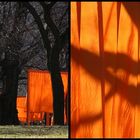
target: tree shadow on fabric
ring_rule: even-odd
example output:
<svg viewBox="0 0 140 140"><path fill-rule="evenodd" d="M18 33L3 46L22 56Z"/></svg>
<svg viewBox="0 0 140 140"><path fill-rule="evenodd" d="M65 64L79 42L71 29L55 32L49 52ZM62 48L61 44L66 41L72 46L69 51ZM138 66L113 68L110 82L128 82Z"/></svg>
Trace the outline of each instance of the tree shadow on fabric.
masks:
<svg viewBox="0 0 140 140"><path fill-rule="evenodd" d="M79 65L94 79L101 81L102 78L106 79L104 80L110 83L111 87L107 95L106 97L105 95L105 103L107 103L111 97L115 95L116 93L120 96L127 100L132 106L139 105L140 105L140 85L129 84L127 80L122 79L122 77L118 77L118 76L111 73L106 69L109 68L113 69L114 73L115 73L119 70L123 70L125 76L125 74L127 74L128 78L130 74L134 76L137 76L140 72L140 71L138 71L140 66L140 62L137 62L132 59L128 56L124 54L121 53L115 54L108 52L104 52L104 74L102 77L102 61L101 57L94 53L92 53L84 49L78 49L72 45L71 48L72 48L71 55L72 61L73 61ZM89 116L81 116L80 119L80 123L85 124L89 123L93 123L97 121L102 118L103 113L100 113L94 116L93 115ZM117 83L115 84L114 85L114 80Z"/></svg>
<svg viewBox="0 0 140 140"><path fill-rule="evenodd" d="M73 43L71 46L71 58L74 63L76 63L82 67L93 79L96 79L100 81L103 79L111 85L111 87L109 91L104 98L105 98L105 103L107 103L115 94L119 94L119 96L125 99L131 106L136 106L134 105L140 106L140 83L139 85L137 81L135 84L133 80L130 84L128 80L131 74L132 77L137 77L140 73L140 62L135 61L130 57L129 56L122 53L118 53L114 54L109 52L104 52L104 60L102 60L101 56L97 55L96 53L92 53L84 49L79 48L81 49L80 50L73 46ZM131 19L136 26L138 30L138 35L139 37L140 29L140 15L139 17L140 9L140 3L138 2L119 2L117 6L117 35L118 33L119 27L120 9L121 11L120 4L124 6ZM100 113L96 115L84 116L80 116L80 123L76 125L75 132L81 124L90 124L94 123L103 117L102 111L101 113ZM123 71L123 76L125 77L119 77L117 74L118 70ZM107 30L109 25L110 19L108 19L106 30ZM113 72L113 73L108 70L109 67ZM132 38L132 36L130 36L130 41ZM139 78L135 78L136 81ZM102 67L103 68L105 69L102 71ZM104 75L103 76L103 72L104 71ZM104 63L104 65L101 64ZM115 80L115 85L114 83Z"/></svg>
<svg viewBox="0 0 140 140"><path fill-rule="evenodd" d="M111 84L115 81L116 81L117 85L117 89L115 86L114 89L114 93L110 92L106 98L106 102L117 90L120 91L125 90L124 94L120 95L123 96L133 105L137 104L140 105L140 86L139 84L135 86L136 85L128 85L127 82L124 81L119 78L120 77L115 76L108 71L107 68L109 67L113 69L115 73L118 70L124 70L125 72L133 75L136 76L140 73L138 70L140 66L140 62L137 63L137 62L131 59L131 58L124 54L118 53L119 54L115 54L108 52L104 52L104 58L105 56L104 65L105 69L104 70L104 79ZM73 50L71 56L72 54L72 59L78 64L84 68L87 72L89 74L94 78L100 80L102 79L102 66L101 57L95 54L83 49L78 50L77 48L73 47L72 48ZM81 59L79 59L79 62L76 61L79 54ZM112 88L110 91L112 91L113 87ZM91 66L92 64L92 68Z"/></svg>
<svg viewBox="0 0 140 140"><path fill-rule="evenodd" d="M140 2L122 2L122 3L129 15L133 22L134 24L135 22L135 24L138 28L139 30L140 26L140 15L139 17L140 9Z"/></svg>

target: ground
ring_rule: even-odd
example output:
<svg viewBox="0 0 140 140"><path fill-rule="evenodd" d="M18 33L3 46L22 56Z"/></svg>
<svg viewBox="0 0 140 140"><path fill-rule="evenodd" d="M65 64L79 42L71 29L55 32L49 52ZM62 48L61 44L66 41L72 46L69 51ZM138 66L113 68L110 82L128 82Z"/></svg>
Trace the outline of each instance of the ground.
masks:
<svg viewBox="0 0 140 140"><path fill-rule="evenodd" d="M34 125L30 126L24 125L16 126L12 125L8 126L9 125L5 126L0 126L0 138L68 138L68 126L36 126Z"/></svg>

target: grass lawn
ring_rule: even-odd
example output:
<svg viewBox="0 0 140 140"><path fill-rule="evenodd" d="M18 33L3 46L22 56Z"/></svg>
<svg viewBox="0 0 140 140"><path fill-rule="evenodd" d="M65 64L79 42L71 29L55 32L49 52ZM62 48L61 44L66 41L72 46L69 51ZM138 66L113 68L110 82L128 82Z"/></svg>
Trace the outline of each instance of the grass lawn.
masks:
<svg viewBox="0 0 140 140"><path fill-rule="evenodd" d="M0 126L0 138L68 138L68 126L47 126L39 125L41 126L33 125L29 126L25 125L13 126L15 125L7 125L5 126Z"/></svg>

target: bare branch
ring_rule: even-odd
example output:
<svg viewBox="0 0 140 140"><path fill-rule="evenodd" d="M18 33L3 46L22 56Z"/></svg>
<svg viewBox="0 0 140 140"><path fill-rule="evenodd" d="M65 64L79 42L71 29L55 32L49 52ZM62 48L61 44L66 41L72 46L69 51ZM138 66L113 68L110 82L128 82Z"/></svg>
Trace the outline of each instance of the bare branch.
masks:
<svg viewBox="0 0 140 140"><path fill-rule="evenodd" d="M26 53L34 48L36 48L39 46L36 47L36 46L40 41L40 40L36 42L35 42L33 45L34 40L29 44L32 44L29 48L26 49L21 52L22 54Z"/></svg>
<svg viewBox="0 0 140 140"><path fill-rule="evenodd" d="M45 68L41 68L38 66L28 65L24 67L34 69L44 70L48 70Z"/></svg>
<svg viewBox="0 0 140 140"><path fill-rule="evenodd" d="M69 6L65 11L65 12L62 17L61 16L60 22L58 26L59 28L62 23L63 19L66 15L69 9Z"/></svg>
<svg viewBox="0 0 140 140"><path fill-rule="evenodd" d="M38 48L38 46L33 49L32 47L32 53L27 55L29 56L25 58L24 57L24 61L23 59L21 65L20 63L21 70L23 68L25 64L29 61L39 53ZM37 43L36 42L36 44L37 44Z"/></svg>
<svg viewBox="0 0 140 140"><path fill-rule="evenodd" d="M36 23L37 23L38 26L43 39L44 46L49 54L50 51L50 42L47 36L47 32L45 32L43 24L39 16L36 11L33 7L29 2L22 2L23 6L25 6L30 12L34 18Z"/></svg>
<svg viewBox="0 0 140 140"><path fill-rule="evenodd" d="M47 6L48 9L50 9L57 3L54 1L49 4Z"/></svg>
<svg viewBox="0 0 140 140"><path fill-rule="evenodd" d="M19 77L18 81L19 80L27 80L27 77Z"/></svg>
<svg viewBox="0 0 140 140"><path fill-rule="evenodd" d="M50 9L52 6L47 7L49 6L44 2L40 2L41 6L43 7L44 13L44 18L46 23L47 23L51 30L53 34L56 39L58 38L60 34L58 29L54 22L53 21L50 15ZM54 5L56 2L53 3L53 4Z"/></svg>

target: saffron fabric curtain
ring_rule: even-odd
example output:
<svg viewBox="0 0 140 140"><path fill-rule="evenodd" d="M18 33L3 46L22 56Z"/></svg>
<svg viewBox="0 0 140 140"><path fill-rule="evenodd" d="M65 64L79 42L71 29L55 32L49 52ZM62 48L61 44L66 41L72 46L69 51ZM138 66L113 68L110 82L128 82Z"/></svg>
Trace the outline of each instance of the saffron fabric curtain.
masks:
<svg viewBox="0 0 140 140"><path fill-rule="evenodd" d="M17 107L18 113L18 117L21 122L26 122L27 116L27 111L26 100L26 96L18 96L17 99Z"/></svg>
<svg viewBox="0 0 140 140"><path fill-rule="evenodd" d="M26 96L18 96L17 99L17 105L18 117L19 121L23 123L27 122L27 98ZM28 120L28 122L34 121L38 120L36 121L42 121L44 118L44 112L42 113L30 112L29 116L30 114L30 120Z"/></svg>
<svg viewBox="0 0 140 140"><path fill-rule="evenodd" d="M51 77L49 71L34 70L30 69L29 71L28 69L28 94L27 101L28 103L27 108L28 112L27 117L29 121L30 119L30 114L31 112L35 112L37 113L42 112L53 113L53 103L52 88ZM64 94L64 99L66 99L68 82L68 73L66 72L61 72L62 79L64 86L64 90L65 96ZM64 109L64 121L66 124L66 113Z"/></svg>
<svg viewBox="0 0 140 140"><path fill-rule="evenodd" d="M140 15L139 17L140 9L140 2L71 2L71 138L135 138L140 137L140 88L139 81L140 83L139 68L139 52Z"/></svg>

